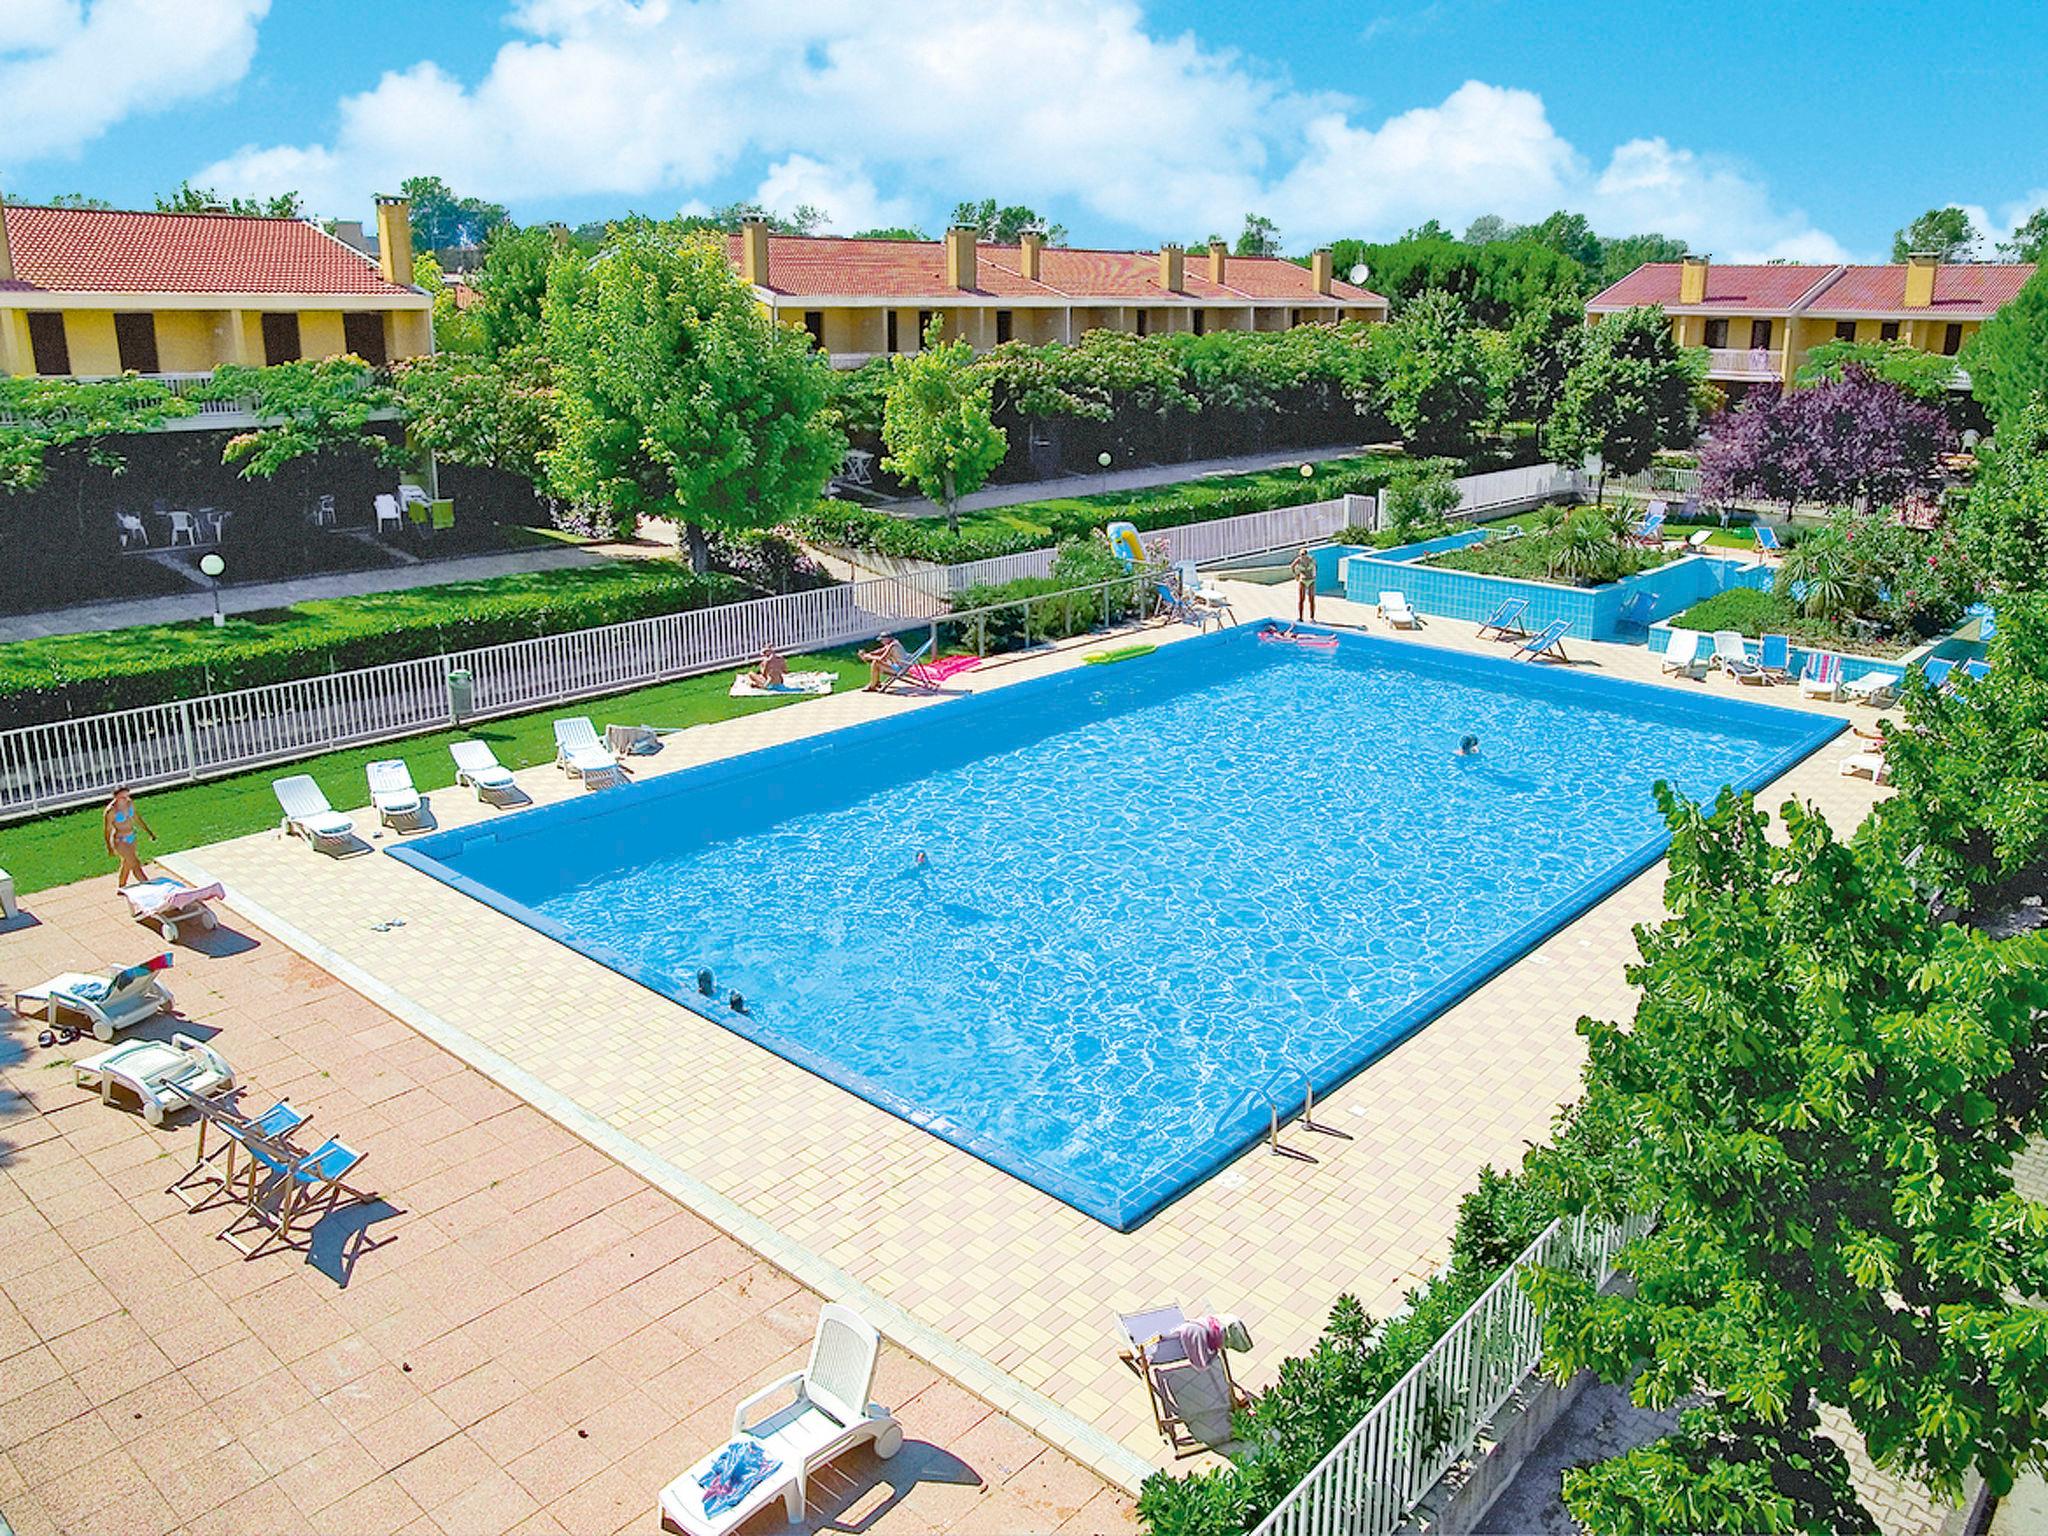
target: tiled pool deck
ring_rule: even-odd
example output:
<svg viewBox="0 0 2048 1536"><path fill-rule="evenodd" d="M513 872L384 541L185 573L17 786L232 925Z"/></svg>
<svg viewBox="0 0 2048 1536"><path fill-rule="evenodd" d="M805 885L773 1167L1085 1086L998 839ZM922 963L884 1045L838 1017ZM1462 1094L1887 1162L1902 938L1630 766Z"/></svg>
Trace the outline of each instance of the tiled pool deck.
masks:
<svg viewBox="0 0 2048 1536"><path fill-rule="evenodd" d="M1662 867L1632 882L1317 1105L1319 1118L1345 1137L1285 1133L1314 1163L1252 1151L1135 1232L1120 1234L386 857L331 859L265 834L167 859L187 876L224 879L240 916L330 973L676 1197L699 1217L818 1293L851 1297L912 1352L1110 1480L1128 1486L1163 1457L1141 1387L1114 1359L1113 1313L1169 1301L1241 1312L1258 1342L1240 1377L1261 1385L1278 1359L1307 1345L1342 1291L1382 1313L1445 1257L1452 1209L1483 1163L1513 1164L1574 1089L1582 1057L1573 1027L1580 1015L1626 1016L1633 924L1658 916ZM656 774L892 712L943 704L852 694L685 732L635 769ZM1844 829L1863 817L1878 792L1835 771L1844 748L1827 748L1774 784L1764 800L1809 799ZM1573 644L1575 662L1606 674L1660 682L1655 658L1638 648ZM969 673L961 684L983 690L1078 663L1082 644ZM663 1404L676 1419L717 1414L763 1369ZM1432 621L1414 641L1501 654L1461 622ZM442 826L499 815L450 790L432 797ZM1281 610L1283 588L1232 587L1242 618ZM579 792L552 769L520 775L536 801ZM1323 619L1387 633L1365 608L1325 598ZM443 1059L434 1047L393 1028L386 1051ZM21 935L0 936L0 970L18 979ZM1783 688L1741 691L1789 707L1819 708ZM1720 676L1670 687L1737 691ZM406 925L379 934L371 925L401 915Z"/></svg>
<svg viewBox="0 0 2048 1536"><path fill-rule="evenodd" d="M386 857L333 860L265 834L170 860L191 876L223 879L250 918L486 1070L514 1069L519 1092L544 1084L549 1112L622 1139L706 1215L819 1289L859 1286L902 1312L900 1322L965 1351L968 1383L1109 1476L1127 1483L1161 1452L1142 1391L1114 1357L1113 1313L1172 1300L1245 1314L1259 1346L1244 1372L1254 1382L1319 1332L1332 1299L1347 1290L1381 1313L1444 1258L1450 1211L1483 1163L1512 1164L1573 1090L1582 1057L1573 1027L1580 1014L1625 1015L1632 925L1658 914L1661 870L1630 883L1318 1106L1342 1137L1287 1133L1316 1163L1252 1152L1134 1233L1116 1234L1043 1194ZM637 768L655 774L934 701L853 694L684 732ZM1837 775L1838 752L1826 749L1778 782L1766 800L1798 794L1849 826L1870 808L1872 786ZM964 684L981 690L1079 663L1080 645L967 674ZM1637 647L1573 646L1580 666L1657 681L1656 660ZM1416 634L1418 642L1500 653L1463 624L1439 620ZM466 795L436 794L434 812L445 826L492 814ZM1282 588L1235 587L1241 616L1278 609ZM537 800L579 792L545 768L521 775ZM1323 617L1386 632L1363 608L1327 598ZM1674 687L1736 690L1721 676ZM1767 698L1796 707L1796 690L1778 687ZM397 915L406 926L379 934L371 925Z"/></svg>

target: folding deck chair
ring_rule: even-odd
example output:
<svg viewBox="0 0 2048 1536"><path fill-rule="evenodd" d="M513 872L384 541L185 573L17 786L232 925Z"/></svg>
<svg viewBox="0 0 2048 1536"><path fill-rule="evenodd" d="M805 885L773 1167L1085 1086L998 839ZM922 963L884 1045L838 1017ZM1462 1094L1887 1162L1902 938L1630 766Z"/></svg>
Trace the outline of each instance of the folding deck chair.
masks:
<svg viewBox="0 0 2048 1536"><path fill-rule="evenodd" d="M244 1144L251 1160L251 1181L255 1186L243 1210L218 1235L249 1259L259 1255L273 1240L293 1247L294 1227L316 1208L334 1209L344 1203L369 1203L377 1198L375 1191L358 1189L344 1181L365 1156L332 1137L309 1154L297 1155L277 1142L251 1137ZM262 1183L254 1184L261 1168Z"/></svg>

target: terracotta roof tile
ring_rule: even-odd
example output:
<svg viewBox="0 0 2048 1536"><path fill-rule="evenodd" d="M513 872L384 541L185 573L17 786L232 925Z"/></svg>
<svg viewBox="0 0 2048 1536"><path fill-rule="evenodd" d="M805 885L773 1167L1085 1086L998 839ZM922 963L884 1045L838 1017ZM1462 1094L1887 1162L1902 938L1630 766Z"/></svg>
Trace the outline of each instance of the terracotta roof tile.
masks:
<svg viewBox="0 0 2048 1536"><path fill-rule="evenodd" d="M1924 314L1954 320L1988 318L2015 295L2036 270L2034 264L1943 264L1936 269L1933 302L1926 310L1908 310L1904 303L1905 265L1850 266L1809 305L1808 312L1817 316L1844 316L1874 313Z"/></svg>
<svg viewBox="0 0 2048 1536"><path fill-rule="evenodd" d="M201 292L310 295L413 295L415 291L388 283L372 260L300 219L75 209L7 204L3 211L18 282L32 289L66 292Z"/></svg>
<svg viewBox="0 0 2048 1536"><path fill-rule="evenodd" d="M1746 312L1787 312L1836 269L1830 265L1806 264L1710 265L1703 307L1736 309ZM1599 309L1657 305L1679 307L1681 263L1646 263L1588 301L1588 308Z"/></svg>

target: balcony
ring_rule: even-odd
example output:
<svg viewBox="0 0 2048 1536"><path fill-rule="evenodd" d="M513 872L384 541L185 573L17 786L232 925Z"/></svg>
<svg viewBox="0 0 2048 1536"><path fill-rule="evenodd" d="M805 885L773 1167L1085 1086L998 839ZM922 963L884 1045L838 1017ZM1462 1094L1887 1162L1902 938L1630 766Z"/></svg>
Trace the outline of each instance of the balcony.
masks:
<svg viewBox="0 0 2048 1536"><path fill-rule="evenodd" d="M251 396L213 400L193 400L194 411L192 415L173 418L143 430L173 432L240 430L259 426L263 420L255 412L256 401ZM212 380L212 374L204 372L138 374L137 377L161 384L172 397L187 399ZM23 425L23 421L16 413L0 410L0 427ZM395 419L396 411L382 410L371 412L371 419Z"/></svg>
<svg viewBox="0 0 2048 1536"><path fill-rule="evenodd" d="M1782 378L1783 351L1757 348L1708 348L1708 375L1709 379L1749 382L1773 381Z"/></svg>

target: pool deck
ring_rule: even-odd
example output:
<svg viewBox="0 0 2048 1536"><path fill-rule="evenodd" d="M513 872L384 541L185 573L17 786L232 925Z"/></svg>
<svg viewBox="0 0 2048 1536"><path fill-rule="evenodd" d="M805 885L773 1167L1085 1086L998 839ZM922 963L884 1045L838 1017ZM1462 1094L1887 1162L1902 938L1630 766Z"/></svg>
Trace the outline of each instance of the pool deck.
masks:
<svg viewBox="0 0 2048 1536"><path fill-rule="evenodd" d="M1581 1014L1627 1017L1633 925L1659 917L1662 865L1626 885L1320 1102L1317 1117L1342 1137L1288 1128L1283 1139L1314 1162L1251 1150L1131 1234L1117 1232L387 857L323 858L300 843L258 834L163 860L188 878L224 880L234 912L642 1177L810 1291L855 1302L900 1346L1112 1483L1128 1488L1165 1458L1140 1384L1115 1358L1114 1312L1169 1303L1241 1313L1258 1343L1238 1375L1255 1387L1315 1337L1340 1292L1383 1314L1445 1259L1455 1206L1483 1164L1513 1165L1575 1090L1583 1055L1573 1027ZM643 778L940 701L852 694L689 730L634 766ZM1794 687L1744 688L1717 673L1704 682L1667 680L1642 648L1571 643L1575 666L1604 674L1871 720L1870 711L1801 701ZM1797 795L1847 830L1883 791L1837 774L1838 742L1781 777L1761 797L1768 806ZM1436 646L1499 655L1506 649L1449 620L1392 633L1364 607L1324 597L1323 621ZM1074 666L1097 641L977 668L955 682L977 692ZM1292 616L1289 589L1230 584L1239 617ZM498 815L451 790L432 797L441 827ZM581 792L545 767L518 776L538 803ZM1146 632L1165 644L1194 632L1179 626Z"/></svg>

